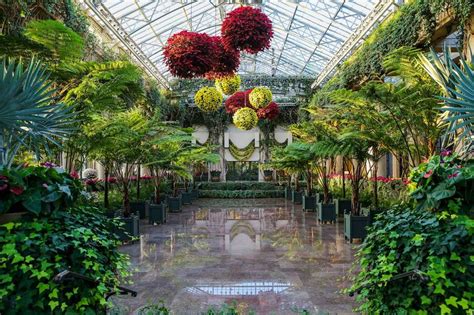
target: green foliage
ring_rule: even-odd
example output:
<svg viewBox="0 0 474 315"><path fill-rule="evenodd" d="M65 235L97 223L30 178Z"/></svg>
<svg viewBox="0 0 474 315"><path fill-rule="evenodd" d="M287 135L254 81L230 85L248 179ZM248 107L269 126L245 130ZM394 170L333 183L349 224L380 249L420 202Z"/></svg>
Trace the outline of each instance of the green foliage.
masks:
<svg viewBox="0 0 474 315"><path fill-rule="evenodd" d="M61 104L54 104L52 84L48 80L46 69L33 59L25 70L22 61L16 62L12 60L3 59L0 63L0 107L0 148L7 148L1 152L0 165L11 166L14 158L20 148L25 147L34 152L39 160L41 149L49 150L49 144L58 145L58 140L67 136L71 130L71 108L67 108Z"/></svg>
<svg viewBox="0 0 474 315"><path fill-rule="evenodd" d="M197 187L200 191L207 190L222 190L226 191L247 190L275 190L284 187L275 186L275 184L266 182L202 182L197 185Z"/></svg>
<svg viewBox="0 0 474 315"><path fill-rule="evenodd" d="M112 286L112 290L116 290L121 279L128 276L127 257L116 249L120 241L117 236L110 232L118 223L103 216L97 208L84 207L54 212L50 216L4 224L0 228L0 313L5 314L95 314L105 310L106 303L105 296L109 292L107 286ZM66 269L96 279L97 285L80 280L68 281L60 284L53 281L55 275Z"/></svg>
<svg viewBox="0 0 474 315"><path fill-rule="evenodd" d="M22 211L27 211L35 215L46 214L56 210L62 210L71 206L76 202L82 189L82 185L80 181L72 177L61 168L55 167L29 166L9 169L0 167L0 194L2 201L0 204L0 214L10 212L11 210Z"/></svg>
<svg viewBox="0 0 474 315"><path fill-rule="evenodd" d="M389 313L400 314L468 314L474 310L474 284L472 280L474 276L474 220L468 215L472 208L472 197L474 165L466 164L459 168L454 158L445 157L443 163L438 155L413 171L411 179L415 190L412 194L416 201L416 207L412 208L396 207L377 216L358 254L358 263L361 269L355 280L352 290L360 290L359 300L363 302L359 311L371 314L385 314ZM424 281L417 278L392 279L396 275L417 269L428 280Z"/></svg>
<svg viewBox="0 0 474 315"><path fill-rule="evenodd" d="M199 190L199 196L203 198L216 198L235 199L258 198L280 198L284 197L284 190Z"/></svg>

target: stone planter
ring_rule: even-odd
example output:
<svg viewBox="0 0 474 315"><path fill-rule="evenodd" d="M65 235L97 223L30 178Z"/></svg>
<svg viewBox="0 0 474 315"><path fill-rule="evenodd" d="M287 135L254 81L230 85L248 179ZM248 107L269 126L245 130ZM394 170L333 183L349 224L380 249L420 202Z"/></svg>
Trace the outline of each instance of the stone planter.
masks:
<svg viewBox="0 0 474 315"><path fill-rule="evenodd" d="M188 192L182 192L181 195L181 201L183 205L187 204L191 204L192 202L192 193Z"/></svg>
<svg viewBox="0 0 474 315"><path fill-rule="evenodd" d="M292 200L292 191L291 187L285 187L285 199L288 200Z"/></svg>
<svg viewBox="0 0 474 315"><path fill-rule="evenodd" d="M122 241L129 241L136 237L140 236L139 223L139 217L134 215L131 216L126 218L124 216L117 219L124 223L121 227L117 227L116 232L119 237Z"/></svg>
<svg viewBox="0 0 474 315"><path fill-rule="evenodd" d="M313 212L315 212L317 207L317 203L319 202L319 194L316 194L313 196L304 195L302 198L302 207L304 211Z"/></svg>
<svg viewBox="0 0 474 315"><path fill-rule="evenodd" d="M293 203L297 204L301 204L302 202L302 194L301 192L295 191L293 189L292 194L292 199L291 199Z"/></svg>
<svg viewBox="0 0 474 315"><path fill-rule="evenodd" d="M345 214L343 213L350 212L351 210L352 204L350 199L335 199L334 201L336 209L336 212L337 216L341 216L341 217Z"/></svg>
<svg viewBox="0 0 474 315"><path fill-rule="evenodd" d="M317 217L320 222L336 222L336 212L335 205L331 203L328 204L318 203L318 206Z"/></svg>
<svg viewBox="0 0 474 315"><path fill-rule="evenodd" d="M344 216L344 233L345 239L349 240L351 244L353 239L362 239L362 240L366 237L367 233L366 229L369 224L370 220L370 216L354 216L347 212Z"/></svg>
<svg viewBox="0 0 474 315"><path fill-rule="evenodd" d="M148 216L149 208L149 203L146 201L133 201L135 202L130 202L130 204L131 212L136 213L138 214L140 219L144 219Z"/></svg>
<svg viewBox="0 0 474 315"><path fill-rule="evenodd" d="M168 197L167 200L168 204L168 208L171 213L175 213L182 212L182 201L181 196L177 197Z"/></svg>
<svg viewBox="0 0 474 315"><path fill-rule="evenodd" d="M166 206L163 202L159 204L151 204L149 207L149 224L156 224L154 223L160 224L165 223L167 220Z"/></svg>

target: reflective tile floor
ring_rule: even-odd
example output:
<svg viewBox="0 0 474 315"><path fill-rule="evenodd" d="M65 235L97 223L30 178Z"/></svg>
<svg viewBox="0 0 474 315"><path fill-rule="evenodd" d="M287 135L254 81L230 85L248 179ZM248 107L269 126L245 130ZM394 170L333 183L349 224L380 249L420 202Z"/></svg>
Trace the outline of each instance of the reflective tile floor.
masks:
<svg viewBox="0 0 474 315"><path fill-rule="evenodd" d="M242 314L302 314L304 310L311 314L351 314L355 304L353 299L339 292L350 284L347 279L355 251L352 245L344 241L342 223L321 225L314 219L314 213L304 213L301 208L283 199L228 200L200 199L190 206L185 206L183 213L170 215L168 224L153 227L145 221L141 222L142 241L122 247L123 251L131 256L135 271L131 288L140 292L136 298L128 297L114 298L114 303L127 314L133 314L142 306L162 301L176 314L202 314L209 306L235 303Z"/></svg>

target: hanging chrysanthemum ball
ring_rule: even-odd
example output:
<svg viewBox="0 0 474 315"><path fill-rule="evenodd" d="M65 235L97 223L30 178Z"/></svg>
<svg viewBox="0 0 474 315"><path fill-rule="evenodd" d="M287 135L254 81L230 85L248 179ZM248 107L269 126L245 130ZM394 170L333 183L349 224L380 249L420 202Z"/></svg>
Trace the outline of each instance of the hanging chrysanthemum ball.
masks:
<svg viewBox="0 0 474 315"><path fill-rule="evenodd" d="M246 53L255 54L269 48L273 36L272 21L259 9L248 6L238 8L228 13L222 24L221 31L223 44L228 49L233 49L248 52Z"/></svg>
<svg viewBox="0 0 474 315"><path fill-rule="evenodd" d="M249 96L249 100L251 105L256 109L263 108L267 106L272 100L272 93L270 89L266 87L261 86L253 89Z"/></svg>
<svg viewBox="0 0 474 315"><path fill-rule="evenodd" d="M212 52L216 56L214 57L212 70L206 73L205 77L210 80L234 75L238 68L240 64L240 55L239 51L232 49L225 48L222 42L221 37L217 36L212 36L211 39L214 47Z"/></svg>
<svg viewBox="0 0 474 315"><path fill-rule="evenodd" d="M236 127L242 130L249 130L255 127L257 127L256 126L258 122L258 118L256 113L254 109L248 108L242 108L238 110L237 110L233 116L233 122Z"/></svg>
<svg viewBox="0 0 474 315"><path fill-rule="evenodd" d="M222 106L223 98L222 94L214 87L202 87L195 95L194 100L197 107L201 110L205 112L212 112L218 110Z"/></svg>
<svg viewBox="0 0 474 315"><path fill-rule="evenodd" d="M234 114L238 109L245 107L251 107L249 100L249 95L251 91L252 90L248 90L246 91L240 91L236 92L225 101L225 106L226 112L230 114Z"/></svg>
<svg viewBox="0 0 474 315"><path fill-rule="evenodd" d="M234 76L229 76L218 79L216 79L215 84L216 88L221 92L226 95L231 95L238 91L240 87L241 81L241 79L239 75L232 75Z"/></svg>

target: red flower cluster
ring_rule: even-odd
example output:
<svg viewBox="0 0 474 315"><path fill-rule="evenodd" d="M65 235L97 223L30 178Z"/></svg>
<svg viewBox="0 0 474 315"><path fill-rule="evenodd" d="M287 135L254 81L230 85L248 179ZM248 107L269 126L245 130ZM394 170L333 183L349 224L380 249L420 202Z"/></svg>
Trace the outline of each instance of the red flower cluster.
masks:
<svg viewBox="0 0 474 315"><path fill-rule="evenodd" d="M246 91L239 91L235 93L231 96L225 101L225 106L226 112L233 115L238 109L245 107L251 107L249 99L249 95L252 90L250 89Z"/></svg>
<svg viewBox="0 0 474 315"><path fill-rule="evenodd" d="M213 41L215 57L212 61L213 65L212 70L205 75L207 79L211 80L224 77L233 75L237 70L240 64L240 54L237 50L231 49L226 49L223 44L221 37L217 36L210 37Z"/></svg>
<svg viewBox="0 0 474 315"><path fill-rule="evenodd" d="M280 110L278 104L274 102L270 102L266 107L258 109L257 111L257 115L259 119L265 119L272 120L279 116Z"/></svg>
<svg viewBox="0 0 474 315"><path fill-rule="evenodd" d="M204 33L182 31L170 37L165 45L163 54L166 64L173 75L183 78L201 77L213 69L215 57L215 41L208 35Z"/></svg>
<svg viewBox="0 0 474 315"><path fill-rule="evenodd" d="M270 43L273 36L272 23L270 19L259 8L245 7L240 7L228 13L222 24L221 33L224 46L228 49L240 50L251 54L255 54L270 47Z"/></svg>

